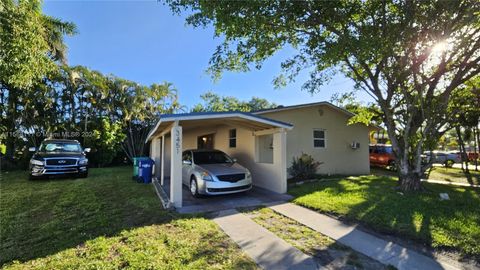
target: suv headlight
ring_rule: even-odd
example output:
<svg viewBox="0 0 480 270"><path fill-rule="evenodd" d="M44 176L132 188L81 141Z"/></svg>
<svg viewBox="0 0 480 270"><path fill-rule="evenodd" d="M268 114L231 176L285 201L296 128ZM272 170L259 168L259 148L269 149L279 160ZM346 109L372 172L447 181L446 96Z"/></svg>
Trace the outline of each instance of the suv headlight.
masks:
<svg viewBox="0 0 480 270"><path fill-rule="evenodd" d="M31 159L30 162L32 165L43 166L44 166L44 161L37 160L33 159Z"/></svg>
<svg viewBox="0 0 480 270"><path fill-rule="evenodd" d="M87 165L88 163L88 159L80 159L78 162L79 165Z"/></svg>
<svg viewBox="0 0 480 270"><path fill-rule="evenodd" d="M202 172L201 175L203 180L208 181L213 181L213 179L210 174L206 172Z"/></svg>

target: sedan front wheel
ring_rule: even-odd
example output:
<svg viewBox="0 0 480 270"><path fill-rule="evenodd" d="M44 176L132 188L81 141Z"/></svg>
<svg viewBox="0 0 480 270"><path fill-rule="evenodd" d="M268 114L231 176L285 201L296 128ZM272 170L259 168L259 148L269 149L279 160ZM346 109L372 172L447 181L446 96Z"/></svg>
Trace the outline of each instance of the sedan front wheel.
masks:
<svg viewBox="0 0 480 270"><path fill-rule="evenodd" d="M196 177L192 177L191 181L190 182L190 191L192 195L192 196L197 197L199 197L198 188L198 184L195 178Z"/></svg>

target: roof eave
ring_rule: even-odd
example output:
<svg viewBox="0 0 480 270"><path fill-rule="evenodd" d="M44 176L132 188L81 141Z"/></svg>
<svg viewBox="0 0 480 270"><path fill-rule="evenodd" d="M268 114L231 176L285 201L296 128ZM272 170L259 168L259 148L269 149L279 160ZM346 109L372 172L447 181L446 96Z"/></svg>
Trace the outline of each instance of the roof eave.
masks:
<svg viewBox="0 0 480 270"><path fill-rule="evenodd" d="M245 113L235 112L227 113L218 113L207 115L209 114L195 115L185 115L161 117L153 129L149 133L147 137L146 142L151 141L152 136L157 130L162 123L166 122L183 121L192 120L196 120L215 119L229 117L237 117L249 120L271 125L278 128L283 128L289 130L293 130L293 125L288 123L283 122L265 118L260 116L253 115Z"/></svg>

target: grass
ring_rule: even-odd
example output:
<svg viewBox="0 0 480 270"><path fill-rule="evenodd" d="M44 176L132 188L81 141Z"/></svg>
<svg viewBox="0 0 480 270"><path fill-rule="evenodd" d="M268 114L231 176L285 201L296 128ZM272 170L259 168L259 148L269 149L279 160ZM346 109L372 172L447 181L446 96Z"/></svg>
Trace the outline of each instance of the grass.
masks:
<svg viewBox="0 0 480 270"><path fill-rule="evenodd" d="M391 234L413 240L424 245L439 249L458 252L469 257L472 257L478 261L480 257L480 197L477 189L471 188L465 188L423 183L429 192L414 194L402 194L395 190L396 178L384 176L364 176L360 177L349 177L338 181L316 182L306 184L289 189L289 193L295 196L294 203L323 212L332 213L348 220L357 221L378 232ZM442 202L439 198L439 193L449 193L450 200Z"/></svg>
<svg viewBox="0 0 480 270"><path fill-rule="evenodd" d="M459 168L447 168L443 166L435 166L431 168L432 169L425 174L427 174L426 178L433 180L440 180L444 181L461 183L472 184L480 184L480 172L474 170L470 170L470 176L465 175L465 173ZM377 175L384 175L389 176L396 177L397 173L393 171L382 168L376 167L371 167L371 173Z"/></svg>
<svg viewBox="0 0 480 270"><path fill-rule="evenodd" d="M241 210L249 216L257 223L268 230L272 232L306 254L313 256L317 260L320 265L329 269L390 269L378 262L354 251L346 246L337 243L332 239L305 226L268 208L259 208L254 210L248 209Z"/></svg>
<svg viewBox="0 0 480 270"><path fill-rule="evenodd" d="M152 186L132 182L130 167L117 167L113 168L92 169L88 179L64 179L29 181L25 172L2 173L0 181L0 264L7 269L117 269L121 268L148 269L162 268L175 269L205 268L214 269L256 269L255 264L211 221L202 217L180 216L163 210Z"/></svg>
<svg viewBox="0 0 480 270"><path fill-rule="evenodd" d="M470 180L461 169L457 168L434 167L433 167L429 175L429 179L463 183L472 184L476 184L476 185L480 184L480 172L474 170L470 170Z"/></svg>

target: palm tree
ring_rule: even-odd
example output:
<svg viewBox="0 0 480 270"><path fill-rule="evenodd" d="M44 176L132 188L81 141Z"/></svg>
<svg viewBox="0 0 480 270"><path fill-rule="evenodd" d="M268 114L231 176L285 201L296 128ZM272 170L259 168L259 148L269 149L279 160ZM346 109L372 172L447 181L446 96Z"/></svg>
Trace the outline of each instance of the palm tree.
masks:
<svg viewBox="0 0 480 270"><path fill-rule="evenodd" d="M67 22L42 14L41 9L41 2L37 0L30 1L2 0L0 5L0 96L6 97L0 106L0 126L10 132L18 130L23 116L19 110L26 110L33 105L31 91L36 91L36 85L41 84L47 74L58 69L58 63L66 62L66 46L63 39L63 35L72 35L76 33L75 24ZM5 140L7 158L12 159L15 147L15 139L10 135Z"/></svg>
<svg viewBox="0 0 480 270"><path fill-rule="evenodd" d="M71 36L77 33L77 29L75 24L71 22L65 22L57 18L49 16L43 15L42 19L44 27L45 33L45 39L48 44L49 48L49 54L51 58L55 61L60 61L62 64L66 64L67 57L66 56L67 47L63 40L65 35Z"/></svg>

